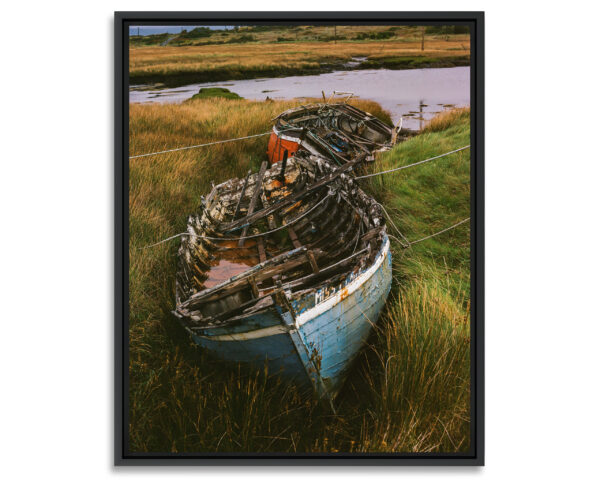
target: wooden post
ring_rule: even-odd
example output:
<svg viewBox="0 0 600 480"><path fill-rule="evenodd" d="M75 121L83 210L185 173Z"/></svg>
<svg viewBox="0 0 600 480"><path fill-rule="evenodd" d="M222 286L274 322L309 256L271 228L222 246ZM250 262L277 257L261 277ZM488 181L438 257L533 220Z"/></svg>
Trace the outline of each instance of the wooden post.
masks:
<svg viewBox="0 0 600 480"><path fill-rule="evenodd" d="M247 187L250 175L251 175L251 170L249 170L246 177L236 208L233 218L234 220L238 217L242 200L245 194Z"/></svg>
<svg viewBox="0 0 600 480"><path fill-rule="evenodd" d="M273 230L277 228L273 213L272 215L267 215L267 220L269 228L269 230ZM264 208L266 208L270 205L266 197L264 190L261 190L261 201L263 205ZM262 241L262 236L261 239Z"/></svg>
<svg viewBox="0 0 600 480"><path fill-rule="evenodd" d="M263 178L267 168L268 162L264 161L261 165L260 170L255 183L254 188L253 195L250 202L248 209L248 215L252 214L256 205L262 189L262 184ZM243 229L240 239L238 243L238 247L243 247L245 240L243 237L245 237L248 231L248 224Z"/></svg>
<svg viewBox="0 0 600 480"><path fill-rule="evenodd" d="M425 26L422 26L421 29L421 51L424 51L425 33Z"/></svg>
<svg viewBox="0 0 600 480"><path fill-rule="evenodd" d="M260 293L254 277L255 276L250 276L248 279L248 283L250 284L254 298L258 298L260 297Z"/></svg>
<svg viewBox="0 0 600 480"><path fill-rule="evenodd" d="M284 148L283 158L280 172L279 177L279 179L284 186L285 184L285 171L287 163L288 155L288 150Z"/></svg>
<svg viewBox="0 0 600 480"><path fill-rule="evenodd" d="M257 246L258 244L259 259L260 263L261 263L267 260L265 249L263 237L258 237Z"/></svg>

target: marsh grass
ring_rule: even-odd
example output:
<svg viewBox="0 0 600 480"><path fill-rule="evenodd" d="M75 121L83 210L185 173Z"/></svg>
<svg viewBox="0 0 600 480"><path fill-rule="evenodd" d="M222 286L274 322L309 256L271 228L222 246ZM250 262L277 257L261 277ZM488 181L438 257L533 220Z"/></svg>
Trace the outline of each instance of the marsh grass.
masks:
<svg viewBox="0 0 600 480"><path fill-rule="evenodd" d="M244 366L218 361L192 344L170 315L174 299L174 273L178 244L177 240L150 248L143 247L184 230L188 214L194 212L211 185L256 169L265 158L267 136L245 141L130 160L129 227L130 231L129 272L130 303L129 356L129 449L135 452L315 452L466 451L469 447L469 235L466 225L405 250L394 240L394 285L386 308L336 401L337 416L307 393L263 372L248 371ZM212 98L172 105L130 105L130 155L139 154L269 131L272 117L299 102L258 102ZM428 164L364 181L364 187L382 203L399 229L413 241L469 216L469 151ZM448 115L448 121L434 120L431 127L382 156L373 168L382 170L436 155L469 143L469 117L467 111ZM374 102L356 101L357 106L388 120L387 114Z"/></svg>
<svg viewBox="0 0 600 480"><path fill-rule="evenodd" d="M262 43L183 46L149 46L129 49L129 77L133 84L161 82L170 85L263 77L318 73L333 68L340 68L354 57L369 57L363 68L418 68L438 64L442 66L461 65L470 58L469 36L454 36L446 41L434 37L427 40L423 52L419 40L409 38L381 41L320 42Z"/></svg>
<svg viewBox="0 0 600 480"><path fill-rule="evenodd" d="M463 124L465 119L467 119L470 114L470 109L468 108L456 108L444 111L438 114L428 122L422 130L422 133L430 133L439 132L450 129L454 126Z"/></svg>

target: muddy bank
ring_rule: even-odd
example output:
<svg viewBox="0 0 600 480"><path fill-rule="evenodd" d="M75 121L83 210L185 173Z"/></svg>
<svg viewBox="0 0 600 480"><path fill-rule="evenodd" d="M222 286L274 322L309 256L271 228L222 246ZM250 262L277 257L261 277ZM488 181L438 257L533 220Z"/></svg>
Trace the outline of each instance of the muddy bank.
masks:
<svg viewBox="0 0 600 480"><path fill-rule="evenodd" d="M400 57L384 57L373 59L368 59L356 66L356 69L386 69L395 70L433 68L450 68L460 66L470 66L470 55L459 56L436 58L422 56Z"/></svg>
<svg viewBox="0 0 600 480"><path fill-rule="evenodd" d="M192 72L179 72L155 74L129 73L129 85L152 85L172 88L196 83L215 82L264 78L277 78L293 76L315 75L340 71L347 71L367 69L385 69L398 70L432 68L448 68L470 65L470 55L448 57L406 56L395 57L367 58L358 62L321 63L317 65L306 65L301 68L281 66L263 66L254 69L250 68L238 69L228 66L221 69L199 69Z"/></svg>

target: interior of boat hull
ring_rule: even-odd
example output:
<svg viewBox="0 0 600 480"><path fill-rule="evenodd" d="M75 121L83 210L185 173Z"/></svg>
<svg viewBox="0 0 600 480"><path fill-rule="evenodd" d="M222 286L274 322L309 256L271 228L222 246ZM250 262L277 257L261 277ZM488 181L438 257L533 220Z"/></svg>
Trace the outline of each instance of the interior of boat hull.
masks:
<svg viewBox="0 0 600 480"><path fill-rule="evenodd" d="M314 298L313 292L324 287L336 290L351 275L367 267L380 249L385 233L381 207L363 192L352 178L352 168L362 161L361 156L336 169L324 158L299 151L295 157L271 166L264 162L259 172L241 179L233 179L215 187L204 201L199 211L189 217L187 231L179 250L179 262L176 280L176 310L188 327L211 328L240 323L259 312L271 311L275 304L288 301L296 303L304 298Z"/></svg>

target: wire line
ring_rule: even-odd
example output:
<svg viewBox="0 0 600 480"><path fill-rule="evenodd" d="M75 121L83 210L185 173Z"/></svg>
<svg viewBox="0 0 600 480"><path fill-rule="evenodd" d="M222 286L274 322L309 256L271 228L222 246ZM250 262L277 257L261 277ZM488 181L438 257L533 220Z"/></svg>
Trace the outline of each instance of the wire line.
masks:
<svg viewBox="0 0 600 480"><path fill-rule="evenodd" d="M407 248L415 244L436 236L453 229L470 220L470 217L467 218L449 227L430 235L409 243L408 247L403 248Z"/></svg>
<svg viewBox="0 0 600 480"><path fill-rule="evenodd" d="M267 135L271 133L271 131L264 133L242 137L235 138L218 141L209 143L190 146L161 151L131 156L128 158L130 159L150 156L179 151L190 149L199 148L214 145L226 143L247 139L259 137Z"/></svg>
<svg viewBox="0 0 600 480"><path fill-rule="evenodd" d="M405 169L428 162L437 159L453 154L466 149L470 148L470 145L467 145L458 149L433 157L411 164L399 167L389 170L378 172L362 176L355 177L356 180L381 175L388 173Z"/></svg>

